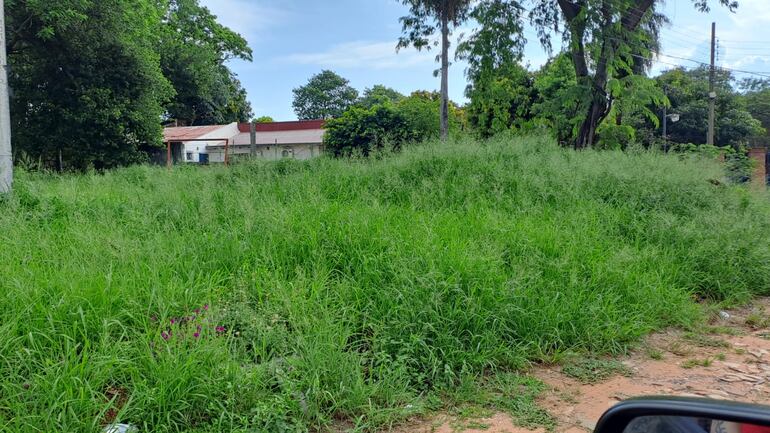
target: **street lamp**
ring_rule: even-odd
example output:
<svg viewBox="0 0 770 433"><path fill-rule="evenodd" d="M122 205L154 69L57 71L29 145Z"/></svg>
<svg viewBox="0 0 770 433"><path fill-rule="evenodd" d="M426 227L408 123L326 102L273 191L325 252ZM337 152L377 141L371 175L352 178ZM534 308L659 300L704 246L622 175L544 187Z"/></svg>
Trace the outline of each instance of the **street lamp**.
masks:
<svg viewBox="0 0 770 433"><path fill-rule="evenodd" d="M662 129L663 129L662 133L664 141L664 151L668 153L668 147L667 126L668 120L670 119L672 123L677 123L680 119L680 114L667 114L667 109L664 105L663 112L663 122Z"/></svg>

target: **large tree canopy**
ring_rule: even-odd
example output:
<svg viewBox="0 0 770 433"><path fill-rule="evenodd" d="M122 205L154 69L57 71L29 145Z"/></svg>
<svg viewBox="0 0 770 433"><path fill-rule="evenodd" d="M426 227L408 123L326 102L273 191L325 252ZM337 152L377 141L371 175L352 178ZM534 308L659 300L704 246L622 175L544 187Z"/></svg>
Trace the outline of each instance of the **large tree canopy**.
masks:
<svg viewBox="0 0 770 433"><path fill-rule="evenodd" d="M347 109L355 103L358 97L358 91L349 85L349 81L329 70L325 70L310 78L307 84L293 90L294 97L293 106L295 112L300 120L328 119L341 116Z"/></svg>
<svg viewBox="0 0 770 433"><path fill-rule="evenodd" d="M546 49L551 47L550 34L555 29L561 33L571 57L576 74L577 84L582 91L581 108L583 119L576 132L573 143L576 148L584 148L595 143L597 130L602 121L610 114L614 97L610 88L611 81L633 73L635 65L651 57L655 42L649 39L656 34L644 29L654 29L660 17L655 15L655 8L662 0L534 0L534 7L529 15L537 30ZM692 0L695 7L703 12L709 9L708 0ZM715 0L733 10L738 4L732 0Z"/></svg>
<svg viewBox="0 0 770 433"><path fill-rule="evenodd" d="M158 10L150 0L57 0L35 1L12 0L6 2L9 42L10 83L13 91L12 116L15 149L48 166L59 166L64 162L74 169L108 168L141 160L140 144L160 144L160 119L163 112L163 104L172 94L172 89L162 75L153 37L160 22Z"/></svg>
<svg viewBox="0 0 770 433"><path fill-rule="evenodd" d="M219 24L211 13L194 0L6 0L9 60L11 70L13 139L17 156L26 155L29 161L52 167L83 170L88 167L106 168L142 161L143 155L139 147L160 145L162 119L177 119L183 124L223 123L249 119L251 112L244 89L224 63L231 58L251 59L251 52L243 38Z"/></svg>
<svg viewBox="0 0 770 433"><path fill-rule="evenodd" d="M165 6L160 45L161 63L164 74L176 90L176 95L166 106L166 116L185 125L197 125L218 124L249 120L252 115L252 110L240 83L224 62L235 58L252 61L252 52L244 38L220 24L207 8L201 6L198 0L170 0Z"/></svg>
<svg viewBox="0 0 770 433"><path fill-rule="evenodd" d="M374 85L373 87L365 89L361 98L357 101L356 105L366 108L370 108L376 105L387 103L387 102L396 103L404 99L404 95L394 89L381 85Z"/></svg>

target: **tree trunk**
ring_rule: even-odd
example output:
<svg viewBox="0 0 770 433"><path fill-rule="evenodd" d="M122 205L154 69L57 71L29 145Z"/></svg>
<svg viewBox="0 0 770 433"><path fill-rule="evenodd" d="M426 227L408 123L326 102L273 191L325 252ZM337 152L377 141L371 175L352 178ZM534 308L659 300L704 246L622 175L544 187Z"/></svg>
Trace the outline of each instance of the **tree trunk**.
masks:
<svg viewBox="0 0 770 433"><path fill-rule="evenodd" d="M609 37L603 37L601 52L595 68L595 72L592 77L587 66L587 57L585 52L584 43L585 24L581 13L586 6L584 1L557 0L571 31L571 45L572 57L578 80L583 79L591 83L591 102L586 112L586 116L575 139L574 146L577 150L587 148L594 144L598 127L610 112L610 101L606 93L606 88L608 80L610 55L614 55L619 45L617 38ZM625 13L621 20L621 26L625 32L632 32L637 29L642 19L653 4L655 0L641 0ZM609 3L602 3L601 10L604 20L604 29L611 29L613 15Z"/></svg>
<svg viewBox="0 0 770 433"><path fill-rule="evenodd" d="M592 146L595 142L596 132L599 126L609 113L609 102L600 100L595 97L594 98L588 110L586 118L583 122L580 129L574 145L575 149L584 149Z"/></svg>
<svg viewBox="0 0 770 433"><path fill-rule="evenodd" d="M442 39L441 70L441 102L440 127L441 141L447 141L449 130L449 117L448 113L449 107L448 82L449 58L449 12L446 6L442 13L442 21L441 25Z"/></svg>

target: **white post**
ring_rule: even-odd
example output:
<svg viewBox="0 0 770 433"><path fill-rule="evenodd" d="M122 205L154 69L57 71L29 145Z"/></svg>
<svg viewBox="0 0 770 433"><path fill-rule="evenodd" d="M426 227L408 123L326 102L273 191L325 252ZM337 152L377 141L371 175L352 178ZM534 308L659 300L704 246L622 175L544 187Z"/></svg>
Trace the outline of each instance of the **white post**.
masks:
<svg viewBox="0 0 770 433"><path fill-rule="evenodd" d="M13 170L11 146L11 128L10 115L9 92L7 69L6 36L5 31L4 6L4 0L0 0L0 193L5 193L10 192L13 179Z"/></svg>

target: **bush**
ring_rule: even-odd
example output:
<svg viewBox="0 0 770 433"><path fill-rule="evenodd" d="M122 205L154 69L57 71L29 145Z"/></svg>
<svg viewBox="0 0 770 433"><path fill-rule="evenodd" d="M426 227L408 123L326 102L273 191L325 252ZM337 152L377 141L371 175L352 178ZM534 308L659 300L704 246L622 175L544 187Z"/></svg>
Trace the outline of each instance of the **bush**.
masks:
<svg viewBox="0 0 770 433"><path fill-rule="evenodd" d="M612 123L605 123L598 129L596 149L613 150L623 150L632 145L635 139L635 130L631 126L625 125L619 125Z"/></svg>
<svg viewBox="0 0 770 433"><path fill-rule="evenodd" d="M368 109L355 106L346 111L341 117L327 121L325 127L326 131L324 141L326 148L336 156L348 156L358 153L368 156L373 150L399 150L404 142L421 139L418 131L414 130L403 114L398 111L390 104L376 105Z"/></svg>
<svg viewBox="0 0 770 433"><path fill-rule="evenodd" d="M367 157L374 151L399 151L405 142L418 142L438 137L440 122L440 101L437 94L426 92L415 92L410 96L402 99L395 103L387 102L374 105L368 108L361 106L353 106L339 118L328 121L325 127L326 131L324 141L328 149L336 156L362 155ZM461 111L451 103L450 108L450 131L456 133L462 128Z"/></svg>

